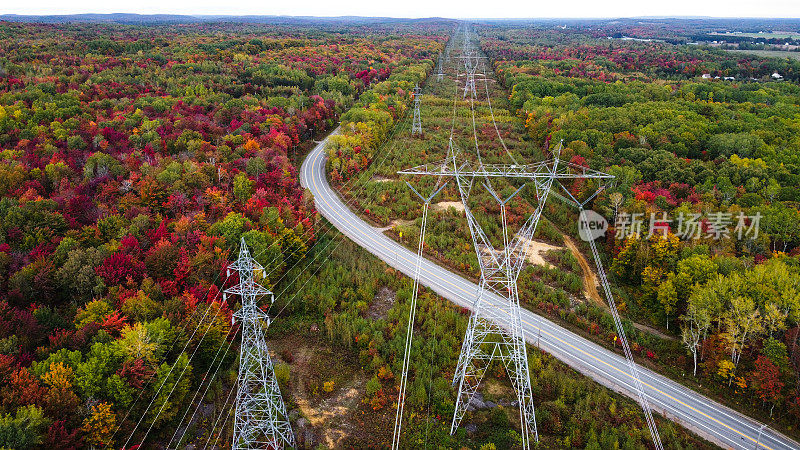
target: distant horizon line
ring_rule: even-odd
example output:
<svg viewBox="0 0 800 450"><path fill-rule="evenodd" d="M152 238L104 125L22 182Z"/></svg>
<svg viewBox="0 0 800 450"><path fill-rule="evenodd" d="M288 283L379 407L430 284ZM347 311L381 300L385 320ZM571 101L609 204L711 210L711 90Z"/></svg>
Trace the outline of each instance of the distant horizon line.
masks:
<svg viewBox="0 0 800 450"><path fill-rule="evenodd" d="M100 17L123 16L148 17L167 17L204 19L227 18L286 18L309 19L386 19L409 20L468 20L515 21L538 20L639 20L750 20L758 19L763 20L800 20L800 17L750 16L709 16L679 15L625 16L609 16L563 17L554 16L530 17L444 17L440 16L420 17L388 16L334 15L300 15L278 14L211 14L203 13L199 14L189 13L140 13L122 12L102 13L94 12L72 13L36 14L16 13L0 13L0 21L4 18L60 18L96 16Z"/></svg>

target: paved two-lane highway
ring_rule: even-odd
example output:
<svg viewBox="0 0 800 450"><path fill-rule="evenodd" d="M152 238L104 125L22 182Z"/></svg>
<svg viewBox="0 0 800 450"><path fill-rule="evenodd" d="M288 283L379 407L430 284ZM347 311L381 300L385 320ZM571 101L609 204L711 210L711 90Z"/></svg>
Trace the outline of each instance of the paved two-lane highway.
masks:
<svg viewBox="0 0 800 450"><path fill-rule="evenodd" d="M722 447L747 450L756 448L761 423L705 397L661 375L639 366L641 381L654 409ZM409 276L413 276L416 263L416 254L388 237L361 219L346 206L330 186L325 175L325 151L326 138L312 150L303 163L301 170L301 184L310 190L314 196L317 210L343 234L388 264ZM621 356L589 341L523 308L522 318L526 339L575 369L602 384L636 400L636 394L626 360ZM476 284L428 260L423 258L420 282L445 298L462 307L471 308L477 291ZM760 436L759 448L778 450L800 449L800 444L769 428L764 428ZM490 293L483 297L499 303L500 298Z"/></svg>

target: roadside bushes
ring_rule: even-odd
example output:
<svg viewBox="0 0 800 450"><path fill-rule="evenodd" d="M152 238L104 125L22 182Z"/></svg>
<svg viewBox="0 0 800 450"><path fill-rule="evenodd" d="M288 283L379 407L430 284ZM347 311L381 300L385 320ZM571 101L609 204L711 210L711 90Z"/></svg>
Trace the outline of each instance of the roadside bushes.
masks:
<svg viewBox="0 0 800 450"><path fill-rule="evenodd" d="M334 184L348 180L365 169L372 161L381 145L386 141L397 120L403 116L412 100L411 93L415 85L422 83L434 65L430 59L418 64L408 64L397 69L388 80L374 84L371 89L363 93L354 107L342 115L341 134L331 137L326 149L328 156L328 171Z"/></svg>

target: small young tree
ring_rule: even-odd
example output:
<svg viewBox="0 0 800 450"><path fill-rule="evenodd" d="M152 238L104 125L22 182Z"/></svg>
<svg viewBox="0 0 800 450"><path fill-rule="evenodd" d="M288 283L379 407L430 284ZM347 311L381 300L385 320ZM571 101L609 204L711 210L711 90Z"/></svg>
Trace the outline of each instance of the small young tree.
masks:
<svg viewBox="0 0 800 450"><path fill-rule="evenodd" d="M82 429L85 434L87 443L94 446L103 447L113 447L113 436L116 424L116 417L112 410L111 405L107 403L99 403L91 407L91 415L85 419Z"/></svg>
<svg viewBox="0 0 800 450"><path fill-rule="evenodd" d="M686 314L682 318L684 325L681 331L681 338L688 351L693 355L693 375L696 376L698 352L701 342L711 324L711 318L707 311L690 304Z"/></svg>
<svg viewBox="0 0 800 450"><path fill-rule="evenodd" d="M737 367L739 362L742 352L749 338L763 330L763 322L760 313L756 307L754 301L750 298L738 296L731 298L729 309L723 317L723 321L725 330L723 335L731 352L731 360Z"/></svg>

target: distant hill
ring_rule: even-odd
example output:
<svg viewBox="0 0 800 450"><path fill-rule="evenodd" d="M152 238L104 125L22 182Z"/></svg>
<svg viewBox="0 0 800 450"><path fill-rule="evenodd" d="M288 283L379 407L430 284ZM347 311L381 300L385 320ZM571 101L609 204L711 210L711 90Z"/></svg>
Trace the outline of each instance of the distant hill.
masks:
<svg viewBox="0 0 800 450"><path fill-rule="evenodd" d="M318 23L339 24L367 23L436 22L444 20L455 20L436 17L414 19L402 18L351 16L322 17L314 16L260 15L198 15L113 13L107 14L88 13L84 14L42 15L28 15L6 14L0 15L0 21L42 23L113 23L134 25L151 24L169 24L225 22L242 23L262 23L292 25L298 25ZM473 22L492 23L505 23L511 25L557 24L575 27L588 27L600 25L629 26L654 25L694 28L701 25L709 30L722 32L731 31L751 32L766 31L795 31L800 29L800 19L794 18L725 18L682 16L666 17L654 16L642 17L592 18L487 18L466 19Z"/></svg>
<svg viewBox="0 0 800 450"><path fill-rule="evenodd" d="M186 15L159 14L147 15L124 13L102 14L96 14L90 13L88 14L54 15L24 15L10 14L0 15L0 20L19 22L52 23L79 22L90 23L102 23L106 22L117 23L165 23L196 22L204 19L199 17Z"/></svg>
<svg viewBox="0 0 800 450"><path fill-rule="evenodd" d="M416 20L421 21L431 21L444 20L440 18L404 19L381 17L342 16L332 17L298 16L246 15L242 16L220 15L190 15L168 14L146 14L118 13L104 14L89 13L85 14L53 15L26 15L8 14L0 15L0 21L43 23L111 23L134 24L177 23L217 22L272 23L280 22L289 23L316 22L384 22Z"/></svg>

